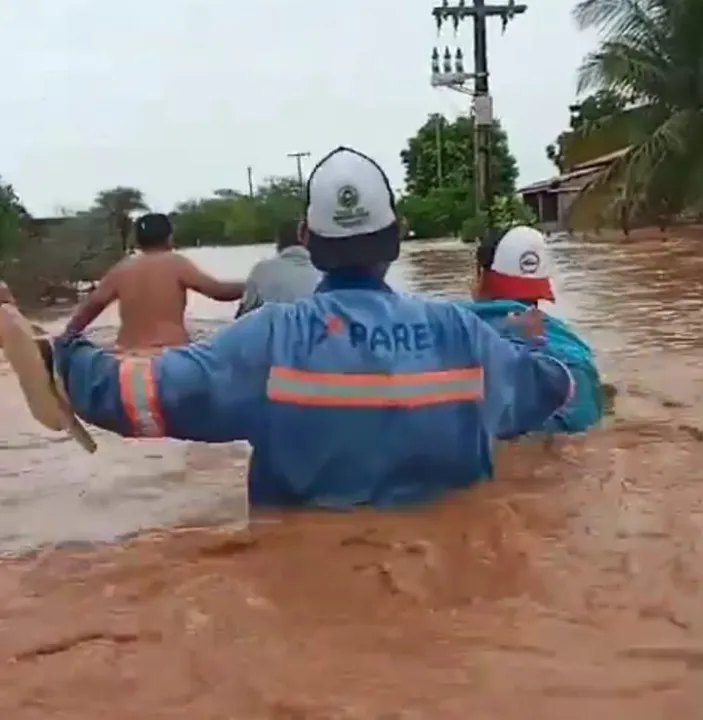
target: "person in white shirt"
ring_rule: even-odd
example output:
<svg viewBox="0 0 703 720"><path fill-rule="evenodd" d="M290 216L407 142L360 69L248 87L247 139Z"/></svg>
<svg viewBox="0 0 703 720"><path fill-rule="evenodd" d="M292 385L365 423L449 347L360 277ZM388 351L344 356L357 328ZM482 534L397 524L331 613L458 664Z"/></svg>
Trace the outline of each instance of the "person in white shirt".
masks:
<svg viewBox="0 0 703 720"><path fill-rule="evenodd" d="M245 282L244 293L236 317L240 317L268 302L291 302L311 296L321 279L319 271L313 266L307 246L307 236L303 226L298 223L290 223L282 228L278 239L276 256L259 261L253 268Z"/></svg>

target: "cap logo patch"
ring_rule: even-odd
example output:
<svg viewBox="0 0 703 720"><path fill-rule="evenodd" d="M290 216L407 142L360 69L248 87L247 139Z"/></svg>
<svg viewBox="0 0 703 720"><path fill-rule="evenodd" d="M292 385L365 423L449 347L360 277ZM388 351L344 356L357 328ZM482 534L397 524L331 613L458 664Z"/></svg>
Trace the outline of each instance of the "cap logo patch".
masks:
<svg viewBox="0 0 703 720"><path fill-rule="evenodd" d="M540 269L540 257L535 251L526 251L519 256L519 268L522 273L528 275L534 275Z"/></svg>
<svg viewBox="0 0 703 720"><path fill-rule="evenodd" d="M338 204L342 207L347 209L351 209L357 206L359 202L359 195L357 189L354 187L349 185L345 185L338 190L337 195Z"/></svg>
<svg viewBox="0 0 703 720"><path fill-rule="evenodd" d="M369 219L369 213L367 209L360 205L360 198L358 189L351 185L344 185L338 189L336 197L337 199L337 207L333 217L334 222L341 227L348 228L353 228L363 224Z"/></svg>

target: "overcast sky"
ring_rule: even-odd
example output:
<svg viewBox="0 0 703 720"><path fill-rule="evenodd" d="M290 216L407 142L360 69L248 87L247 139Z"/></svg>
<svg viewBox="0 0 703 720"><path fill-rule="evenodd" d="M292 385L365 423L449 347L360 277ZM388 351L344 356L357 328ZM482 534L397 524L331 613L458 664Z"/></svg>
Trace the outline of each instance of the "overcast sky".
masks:
<svg viewBox="0 0 703 720"><path fill-rule="evenodd" d="M167 210L180 200L205 195L220 187L246 188L246 166L252 165L255 179L296 171L289 151L311 151L313 160L339 144L351 145L375 157L386 169L396 187L403 185L398 154L408 137L434 110L453 115L468 110L470 98L429 86L430 54L437 37L429 0L119 0L9 0L0 6L0 59L4 68L0 118L0 174L14 185L32 213L49 214L61 205L76 209L87 206L98 189L124 184L141 188L154 209ZM500 21L494 21L488 44L494 107L506 128L525 183L552 173L543 149L568 122L568 106L574 99L576 67L594 39L578 32L570 16L571 0L527 0L529 7L501 36ZM471 28L467 24L458 35L467 57L471 52ZM446 29L439 43L452 42L452 29Z"/></svg>

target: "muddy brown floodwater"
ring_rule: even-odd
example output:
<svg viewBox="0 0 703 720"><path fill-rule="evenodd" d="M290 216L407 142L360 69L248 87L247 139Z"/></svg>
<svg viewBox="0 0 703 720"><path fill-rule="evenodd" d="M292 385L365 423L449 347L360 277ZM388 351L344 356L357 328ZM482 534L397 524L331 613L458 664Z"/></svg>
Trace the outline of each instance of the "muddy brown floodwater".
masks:
<svg viewBox="0 0 703 720"><path fill-rule="evenodd" d="M645 238L630 242L555 240L560 314L574 321L599 350L602 366L619 391L614 414L602 429L546 447L536 440L500 448L497 479L427 509L405 513L291 514L256 518L249 533L231 531L246 516L242 490L247 451L240 446L209 448L161 441L135 443L100 434L100 451L94 458L42 431L31 421L4 366L0 366L0 543L8 555L0 565L0 717L15 720L261 720L417 720L546 720L703 718L703 537L703 254L696 240ZM454 243L409 245L391 280L424 291L460 294L468 287L470 252ZM205 266L242 276L260 250L199 250L193 256ZM227 318L232 309L198 300L190 310L201 331ZM210 523L221 529L144 530ZM115 319L108 316L98 332L108 338Z"/></svg>

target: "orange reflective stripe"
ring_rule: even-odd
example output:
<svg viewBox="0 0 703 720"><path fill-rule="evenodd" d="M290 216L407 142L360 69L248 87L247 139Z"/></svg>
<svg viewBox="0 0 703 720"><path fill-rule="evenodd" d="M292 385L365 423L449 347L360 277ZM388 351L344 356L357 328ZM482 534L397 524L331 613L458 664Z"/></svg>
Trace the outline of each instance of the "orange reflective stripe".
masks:
<svg viewBox="0 0 703 720"><path fill-rule="evenodd" d="M120 361L119 374L120 395L125 411L136 435L147 437L164 437L164 424L157 396L151 361L147 359L124 358Z"/></svg>
<svg viewBox="0 0 703 720"><path fill-rule="evenodd" d="M421 373L398 373L394 374L309 372L283 367L273 367L269 376L266 394L270 400L301 405L335 407L413 407L461 401L476 401L483 398L483 372L481 368L469 368L458 370L432 371Z"/></svg>

